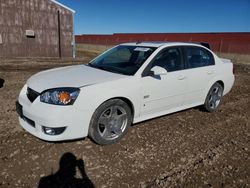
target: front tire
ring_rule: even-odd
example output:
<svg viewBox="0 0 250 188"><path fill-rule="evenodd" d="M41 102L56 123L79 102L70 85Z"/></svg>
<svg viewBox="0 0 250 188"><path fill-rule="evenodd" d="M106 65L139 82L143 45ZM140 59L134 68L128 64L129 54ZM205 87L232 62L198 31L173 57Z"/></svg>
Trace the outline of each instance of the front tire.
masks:
<svg viewBox="0 0 250 188"><path fill-rule="evenodd" d="M127 132L131 124L132 120L132 116L131 111L128 105L123 101L119 99L113 99L104 103L97 108L93 115L90 123L89 134L89 135L97 144L102 145L106 145L115 143L119 141Z"/></svg>
<svg viewBox="0 0 250 188"><path fill-rule="evenodd" d="M206 111L209 112L213 112L217 110L219 105L221 101L221 99L223 95L223 88L221 84L217 82L210 88L210 89L207 95L205 102L203 106Z"/></svg>

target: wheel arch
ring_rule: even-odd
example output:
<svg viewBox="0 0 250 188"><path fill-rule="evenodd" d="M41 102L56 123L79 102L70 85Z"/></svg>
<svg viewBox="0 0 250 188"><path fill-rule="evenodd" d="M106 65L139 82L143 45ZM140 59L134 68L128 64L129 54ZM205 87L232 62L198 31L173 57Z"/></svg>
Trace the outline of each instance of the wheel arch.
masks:
<svg viewBox="0 0 250 188"><path fill-rule="evenodd" d="M219 80L214 83L219 83L223 88L224 90L224 82L221 80Z"/></svg>
<svg viewBox="0 0 250 188"><path fill-rule="evenodd" d="M97 116L95 116L95 112L92 116L90 124L88 131L88 135L90 139L91 139L96 143L101 145L112 144L116 142L122 138L126 133L128 130L129 125L128 127L127 125L123 133L117 137L117 140L115 137L115 140L110 140L108 141L100 137L100 136L101 135L96 133L96 128L92 125L96 125L96 123L94 123L96 118L92 118L95 117L99 117L99 115ZM105 100L101 103L100 104L96 109L96 110L101 106L106 104L104 103L107 103L112 100L116 100L116 101L120 100L124 102L129 106L125 108L129 108L131 111L131 120L129 117L128 123L130 126L132 122L133 123L134 110L134 106L132 102L128 98L122 97L113 97ZM103 111L96 112L99 113ZM117 103L113 103L114 105Z"/></svg>
<svg viewBox="0 0 250 188"><path fill-rule="evenodd" d="M129 107L131 111L132 119L133 119L135 111L134 106L134 105L131 100L125 97L114 97L110 98L104 101L101 105L106 102L110 100L117 99L119 99L125 102Z"/></svg>
<svg viewBox="0 0 250 188"><path fill-rule="evenodd" d="M202 107L203 107L203 109L207 112L212 112L216 111L220 103L221 99L221 98L223 95L224 85L223 81L219 80L218 80L214 82L213 82L208 91L207 95L205 99L205 101ZM221 87L222 93L222 95L218 95L216 91L215 95L214 92L213 93L215 87L219 87L217 86ZM216 99L213 99L214 96L216 96ZM211 104L210 101L210 97L211 99ZM220 98L217 98L218 97Z"/></svg>
<svg viewBox="0 0 250 188"><path fill-rule="evenodd" d="M215 83L219 83L223 88L223 91L225 86L223 80L221 79L217 79L219 78L215 79L212 81L210 83L206 89L204 93L203 100L204 102L205 100L207 95L210 89Z"/></svg>

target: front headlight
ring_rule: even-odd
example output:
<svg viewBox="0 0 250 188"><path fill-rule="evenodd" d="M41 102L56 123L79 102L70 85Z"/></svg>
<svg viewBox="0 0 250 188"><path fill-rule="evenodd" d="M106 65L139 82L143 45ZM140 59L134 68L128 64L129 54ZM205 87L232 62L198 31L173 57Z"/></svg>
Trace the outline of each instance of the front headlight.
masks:
<svg viewBox="0 0 250 188"><path fill-rule="evenodd" d="M45 103L57 105L73 105L73 104L78 96L80 92L80 89L78 88L58 88L54 89L50 89L45 91L41 93L40 97L40 101Z"/></svg>

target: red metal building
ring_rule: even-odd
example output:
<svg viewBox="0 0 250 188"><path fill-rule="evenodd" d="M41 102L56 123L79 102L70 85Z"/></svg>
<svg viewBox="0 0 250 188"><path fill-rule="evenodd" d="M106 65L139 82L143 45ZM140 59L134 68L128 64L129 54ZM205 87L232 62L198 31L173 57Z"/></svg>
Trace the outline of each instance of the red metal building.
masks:
<svg viewBox="0 0 250 188"><path fill-rule="evenodd" d="M94 44L109 45L113 45L126 42L149 41L158 41L181 42L208 42L211 46L214 51L218 52L231 53L250 54L250 32L237 32L233 33L133 33L129 34L117 33L110 35L80 35L76 36L76 43Z"/></svg>

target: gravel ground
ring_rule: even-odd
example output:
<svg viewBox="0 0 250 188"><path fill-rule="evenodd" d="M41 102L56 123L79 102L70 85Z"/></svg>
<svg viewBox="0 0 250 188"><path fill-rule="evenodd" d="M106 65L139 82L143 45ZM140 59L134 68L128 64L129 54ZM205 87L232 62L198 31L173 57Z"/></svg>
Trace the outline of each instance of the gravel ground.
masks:
<svg viewBox="0 0 250 188"><path fill-rule="evenodd" d="M79 180L87 185L104 188L116 187L250 187L250 65L236 64L236 82L231 93L225 96L219 109L216 113L211 113L202 112L199 108L195 108L176 113L140 123L133 126L125 137L119 143L103 147L95 144L87 138L71 142L51 143L39 140L26 132L20 127L15 109L15 102L19 92L27 79L34 73L44 69L72 64L79 64L78 60L73 62L68 60L64 61L51 60L51 64L35 60L0 60L0 78L5 80L4 87L0 89L0 168L0 187L37 187L42 177L46 177L53 174L52 178L59 177L63 167L58 162L63 161L65 154L69 152L77 158L84 161L76 168L76 178L71 180L76 182ZM71 175L61 173L62 177L66 178Z"/></svg>

